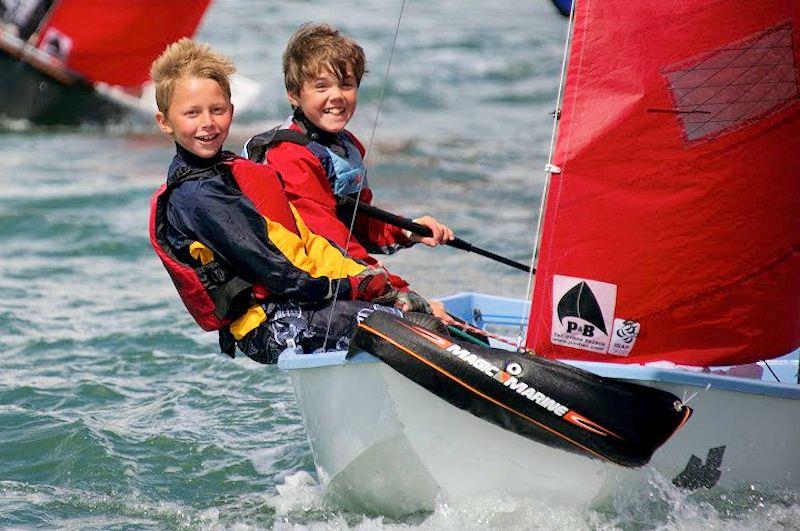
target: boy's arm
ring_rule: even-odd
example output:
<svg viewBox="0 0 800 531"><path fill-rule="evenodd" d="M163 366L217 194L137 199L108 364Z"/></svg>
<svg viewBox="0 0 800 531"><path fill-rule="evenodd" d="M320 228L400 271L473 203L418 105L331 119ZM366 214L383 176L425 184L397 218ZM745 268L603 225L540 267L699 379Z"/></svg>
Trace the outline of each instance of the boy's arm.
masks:
<svg viewBox="0 0 800 531"><path fill-rule="evenodd" d="M386 254L392 254L400 248L409 247L419 242L431 247L446 243L453 240L455 236L452 230L432 216L427 215L414 219L415 223L425 226L431 231L431 235L427 237L420 237L389 223L385 223L360 212L356 219L354 233L363 241L375 242L380 246L380 250L373 250L368 246L371 252L382 252ZM340 217L347 219L351 217L352 210L356 197L351 195L353 201L348 204L339 206L342 212ZM363 189L361 195L360 201L367 204L371 204L372 194L371 189Z"/></svg>
<svg viewBox="0 0 800 531"><path fill-rule="evenodd" d="M354 224L354 233L361 242L365 242L369 251L384 254L392 254L400 249L412 246L414 242L404 234L401 228L359 213ZM365 188L361 193L359 200L368 204L372 202L373 195L371 189ZM348 212L343 215L347 220L352 215Z"/></svg>
<svg viewBox="0 0 800 531"><path fill-rule="evenodd" d="M205 244L220 258L232 266L243 279L262 285L274 295L305 301L320 301L332 297L332 279L327 276L313 276L292 263L267 236L266 222L247 198L219 183L206 181L203 186L196 186L197 183L185 183L172 193L168 215L179 217L188 234ZM339 296L346 299L351 295L349 282L341 282Z"/></svg>
<svg viewBox="0 0 800 531"><path fill-rule="evenodd" d="M327 180L327 174L319 160L304 147L287 142L274 147L267 152L267 163L280 174L282 183L288 198L297 210L310 231L327 239L346 250L347 255L371 265L379 264L361 243L356 235L350 236L349 227L337 216L337 206L330 185ZM390 275L390 283L395 289L408 290L408 283L399 276ZM397 242L406 239L399 228L382 223L383 230L390 230L397 235Z"/></svg>
<svg viewBox="0 0 800 531"><path fill-rule="evenodd" d="M325 238L344 248L349 256L371 263L375 262L367 251L355 237L349 237L349 227L337 217L336 204L330 185L327 180L327 174L320 161L304 148L287 142L280 144L267 152L268 165L280 173L284 189L291 203L297 208L305 223L312 232Z"/></svg>

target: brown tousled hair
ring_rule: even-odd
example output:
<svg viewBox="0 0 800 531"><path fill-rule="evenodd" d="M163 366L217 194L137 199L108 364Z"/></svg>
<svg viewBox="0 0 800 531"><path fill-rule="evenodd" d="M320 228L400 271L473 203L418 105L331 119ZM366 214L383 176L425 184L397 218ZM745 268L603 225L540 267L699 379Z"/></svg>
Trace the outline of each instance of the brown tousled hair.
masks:
<svg viewBox="0 0 800 531"><path fill-rule="evenodd" d="M214 52L208 44L198 43L185 37L167 46L160 56L151 64L150 75L154 83L156 101L159 111L166 114L177 82L186 77L193 77L211 79L218 83L229 101L231 96L230 83L230 78L236 70L232 60L225 56Z"/></svg>
<svg viewBox="0 0 800 531"><path fill-rule="evenodd" d="M294 95L299 94L303 82L317 76L321 70L327 68L342 82L346 76L347 66L351 66L358 86L366 70L366 59L363 49L354 40L344 36L333 26L322 23L307 23L300 26L290 38L283 55L283 69L285 86L288 93Z"/></svg>

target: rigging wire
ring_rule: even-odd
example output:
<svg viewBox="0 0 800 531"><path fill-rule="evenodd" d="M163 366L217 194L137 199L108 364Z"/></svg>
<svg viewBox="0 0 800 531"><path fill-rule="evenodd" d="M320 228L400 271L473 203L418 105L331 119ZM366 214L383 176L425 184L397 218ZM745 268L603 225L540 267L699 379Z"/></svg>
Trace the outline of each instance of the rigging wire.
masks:
<svg viewBox="0 0 800 531"><path fill-rule="evenodd" d="M687 398L687 391L684 391L683 398L681 402L684 407L700 393L707 391L711 388L711 383L707 383L702 390L694 392Z"/></svg>
<svg viewBox="0 0 800 531"><path fill-rule="evenodd" d="M778 376L777 375L773 370L766 360L761 360L778 383L782 383Z"/></svg>
<svg viewBox="0 0 800 531"><path fill-rule="evenodd" d="M552 164L557 130L560 118L566 70L575 16L575 0L571 6L562 59L561 72L556 100L556 105L553 113L553 121L548 158L545 168L546 176L539 211L537 225L536 236L530 261L530 273L528 279L526 291L526 299L530 303L523 306L523 312L530 312L530 305L533 299L533 282L537 256L539 248L544 212L549 184L551 175L556 167ZM530 323L523 313L520 317L520 323L517 338L517 350L522 350L524 339L527 335L527 328Z"/></svg>
<svg viewBox="0 0 800 531"><path fill-rule="evenodd" d="M366 175L370 159L370 155L384 99L392 62L401 24L406 2L406 0L402 0L390 50L386 68L373 124L370 136L365 149L365 153L363 160L364 174ZM355 206L352 212L347 239L344 247L345 253L349 246L352 236L359 203L363 185L367 179L362 179L357 192L356 197ZM337 303L339 287L342 280L342 275L344 268L344 259L343 261L336 282L336 286L333 296L332 307L334 308ZM326 350L333 318L335 312L331 311L329 316L323 343L322 351Z"/></svg>

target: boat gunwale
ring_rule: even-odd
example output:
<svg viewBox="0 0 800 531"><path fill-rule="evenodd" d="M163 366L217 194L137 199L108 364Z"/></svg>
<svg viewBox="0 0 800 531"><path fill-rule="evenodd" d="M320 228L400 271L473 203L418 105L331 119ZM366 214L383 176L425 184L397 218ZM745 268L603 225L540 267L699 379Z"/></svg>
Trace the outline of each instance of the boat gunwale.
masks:
<svg viewBox="0 0 800 531"><path fill-rule="evenodd" d="M687 385L703 389L710 385L710 389L730 391L773 397L800 400L800 386L796 383L774 382L734 376L726 376L703 371L698 368L686 368L571 360L561 361L601 376L646 383ZM482 321L486 324L505 325L514 324L514 314L524 316L527 305L525 301L470 292L464 292L441 298L450 312L469 320L473 318L464 311L479 308ZM288 349L279 356L278 368L288 371L367 363L380 363L379 359L364 350L347 359L347 351L333 351L309 354ZM778 359L770 360L770 367L785 365L792 367L798 363L793 359Z"/></svg>
<svg viewBox="0 0 800 531"><path fill-rule="evenodd" d="M800 385L780 382L770 382L739 377L715 375L711 373L625 364L563 360L566 363L604 377L610 377L628 381L687 385L703 389L709 385L711 389L740 392L764 396L800 400ZM280 355L278 366L281 370L290 371L369 363L380 363L380 359L362 350L347 360L347 351L332 351L320 353L305 354L287 350Z"/></svg>

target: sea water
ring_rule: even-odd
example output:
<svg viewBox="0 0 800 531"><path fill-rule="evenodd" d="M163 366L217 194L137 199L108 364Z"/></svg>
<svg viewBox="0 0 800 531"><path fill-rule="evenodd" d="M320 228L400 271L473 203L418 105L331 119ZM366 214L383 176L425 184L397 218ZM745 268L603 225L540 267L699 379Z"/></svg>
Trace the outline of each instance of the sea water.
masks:
<svg viewBox="0 0 800 531"><path fill-rule="evenodd" d="M397 529L401 528L448 529L783 529L800 528L800 493L746 489L725 493L710 491L687 494L654 474L646 490L627 493L589 510L570 510L491 492L460 505L442 500L434 511L398 519L362 514L325 502L317 482L312 457L287 374L244 358L231 360L217 353L215 335L201 332L182 307L167 276L147 242L148 197L163 180L173 146L149 124L129 123L104 128L40 129L21 123L5 123L0 147L0 528L17 529ZM289 112L282 89L280 56L287 37L303 21L329 21L362 42L370 62L352 128L369 147L370 180L380 206L411 216L432 213L452 227L465 240L521 262L529 261L537 220L566 24L546 0L406 2L395 49L391 50L402 3L377 0L264 2L253 0L218 0L205 17L198 36L237 61L240 72L262 84L262 98L256 107L237 114L228 147L237 151L248 136L279 123ZM523 298L529 281L524 273L451 248L414 249L384 259L387 267L408 279L418 292L435 297L468 290Z"/></svg>

